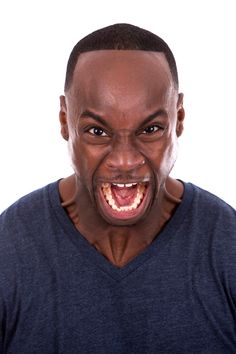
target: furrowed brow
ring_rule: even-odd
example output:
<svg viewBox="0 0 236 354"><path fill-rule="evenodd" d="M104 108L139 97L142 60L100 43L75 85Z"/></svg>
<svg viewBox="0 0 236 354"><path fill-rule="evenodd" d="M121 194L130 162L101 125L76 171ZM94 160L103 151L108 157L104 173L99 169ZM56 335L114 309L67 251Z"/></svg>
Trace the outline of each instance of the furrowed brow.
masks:
<svg viewBox="0 0 236 354"><path fill-rule="evenodd" d="M80 116L80 118L93 118L93 119L107 127L108 127L108 123L99 115L89 110L85 110L85 112L84 110Z"/></svg>
<svg viewBox="0 0 236 354"><path fill-rule="evenodd" d="M89 110L86 110L81 113L80 118L84 118L83 119L87 118L91 118L107 127L109 127L108 123L99 115ZM144 120L142 123L142 126L146 124L156 118L159 117L167 118L167 114L165 110L161 109L160 109L150 115L146 118Z"/></svg>

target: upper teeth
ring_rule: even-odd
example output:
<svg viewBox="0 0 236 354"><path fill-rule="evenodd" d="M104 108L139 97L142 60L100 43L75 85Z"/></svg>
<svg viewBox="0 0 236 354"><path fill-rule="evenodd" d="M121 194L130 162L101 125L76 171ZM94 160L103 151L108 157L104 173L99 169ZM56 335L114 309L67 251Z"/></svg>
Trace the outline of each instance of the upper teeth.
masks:
<svg viewBox="0 0 236 354"><path fill-rule="evenodd" d="M124 184L118 183L112 183L112 185L122 188L126 187L127 188L134 186L138 185L136 184L138 183L128 183Z"/></svg>

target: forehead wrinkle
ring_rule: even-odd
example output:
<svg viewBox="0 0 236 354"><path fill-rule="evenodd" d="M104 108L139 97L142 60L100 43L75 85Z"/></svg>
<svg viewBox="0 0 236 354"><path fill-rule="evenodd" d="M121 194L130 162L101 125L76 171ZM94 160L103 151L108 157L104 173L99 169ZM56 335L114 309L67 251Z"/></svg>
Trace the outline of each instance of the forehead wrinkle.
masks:
<svg viewBox="0 0 236 354"><path fill-rule="evenodd" d="M105 83L100 86L95 83L92 90L84 92L83 97L83 101L90 107L102 112L115 112L124 114L128 114L136 111L145 110L151 110L159 106L165 106L175 95L175 91L173 90L173 86L166 87L166 85L159 85L159 87L151 85L147 86L141 85L139 89L135 86L136 87L127 87L115 83L115 85Z"/></svg>
<svg viewBox="0 0 236 354"><path fill-rule="evenodd" d="M153 95L153 90L150 90L152 94L148 91L144 96L143 90L139 96L137 93L130 93L124 96L123 91L121 91L119 96L113 93L111 89L103 89L101 94L98 94L98 90L90 91L89 92L83 91L79 97L72 94L69 95L67 101L71 108L72 105L74 113L81 113L86 110L91 110L99 115L104 116L112 114L113 115L120 116L125 119L129 119L129 116L136 115L136 112L142 115L142 111L146 116L150 112L160 109L165 109L175 96L175 102L177 99L177 95L175 95L175 91L172 86L167 89L164 87L160 88L160 92L156 91Z"/></svg>

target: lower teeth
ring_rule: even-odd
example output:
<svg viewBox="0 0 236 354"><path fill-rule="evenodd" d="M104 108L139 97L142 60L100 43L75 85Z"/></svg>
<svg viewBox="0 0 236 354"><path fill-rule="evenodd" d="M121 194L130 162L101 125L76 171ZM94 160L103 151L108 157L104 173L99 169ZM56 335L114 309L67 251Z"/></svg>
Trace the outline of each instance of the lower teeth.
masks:
<svg viewBox="0 0 236 354"><path fill-rule="evenodd" d="M115 210L119 212L126 211L130 211L136 209L140 204L144 196L145 188L144 184L139 184L137 188L138 188L136 197L135 197L134 201L131 205L127 206L123 206L119 207L116 205L115 201L112 196L111 188L110 184L109 187L106 183L106 185L102 187L104 195L106 200L113 210Z"/></svg>

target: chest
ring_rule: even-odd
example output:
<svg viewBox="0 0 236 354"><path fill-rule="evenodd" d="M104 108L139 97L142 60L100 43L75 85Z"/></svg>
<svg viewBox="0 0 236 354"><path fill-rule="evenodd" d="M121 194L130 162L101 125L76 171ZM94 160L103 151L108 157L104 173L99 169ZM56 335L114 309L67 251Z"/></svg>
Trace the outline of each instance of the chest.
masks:
<svg viewBox="0 0 236 354"><path fill-rule="evenodd" d="M15 293L14 302L9 302L9 314L6 321L6 341L11 337L11 348L22 348L23 352L40 353L77 353L80 347L79 352L96 353L222 353L221 348L227 353L236 345L234 312L229 300L227 301L222 287L213 276L209 268L202 269L201 262L197 266L186 258L180 257L178 262L155 257L118 277L116 272L109 272L104 267L100 268L88 260L71 255L71 257L59 258L51 264L42 263L25 273L19 288Z"/></svg>

